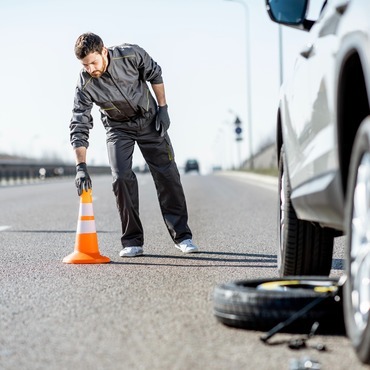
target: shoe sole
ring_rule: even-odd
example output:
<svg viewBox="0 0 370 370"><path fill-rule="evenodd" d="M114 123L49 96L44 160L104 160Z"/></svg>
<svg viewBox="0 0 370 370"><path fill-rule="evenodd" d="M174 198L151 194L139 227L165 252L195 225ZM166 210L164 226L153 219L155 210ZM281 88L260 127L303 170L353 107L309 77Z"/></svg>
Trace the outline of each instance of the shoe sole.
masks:
<svg viewBox="0 0 370 370"><path fill-rule="evenodd" d="M190 251L183 251L179 246L175 244L175 247L181 251L185 254L198 253L199 251L199 249L194 249Z"/></svg>
<svg viewBox="0 0 370 370"><path fill-rule="evenodd" d="M142 256L143 254L143 252L138 252L134 253L130 253L122 254L123 255L119 254L120 256L120 257L124 258L127 257L131 257Z"/></svg>

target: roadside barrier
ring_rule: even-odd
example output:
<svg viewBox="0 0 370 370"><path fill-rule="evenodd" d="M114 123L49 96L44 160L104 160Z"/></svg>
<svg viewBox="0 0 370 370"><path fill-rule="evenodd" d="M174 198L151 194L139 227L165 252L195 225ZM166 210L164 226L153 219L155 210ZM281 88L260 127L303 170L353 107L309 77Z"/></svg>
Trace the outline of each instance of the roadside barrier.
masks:
<svg viewBox="0 0 370 370"><path fill-rule="evenodd" d="M58 162L36 162L28 160L0 160L0 186L36 183L48 179L53 179L71 176L75 176L75 166ZM109 166L89 166L89 172L91 175L104 174L110 174L111 172Z"/></svg>
<svg viewBox="0 0 370 370"><path fill-rule="evenodd" d="M98 245L98 241L93 210L92 195L92 190L90 189L87 191L83 191L80 197L79 218L78 220L76 236L74 252L67 256L63 260L64 263L79 264L106 263L110 262L110 258L100 255Z"/></svg>

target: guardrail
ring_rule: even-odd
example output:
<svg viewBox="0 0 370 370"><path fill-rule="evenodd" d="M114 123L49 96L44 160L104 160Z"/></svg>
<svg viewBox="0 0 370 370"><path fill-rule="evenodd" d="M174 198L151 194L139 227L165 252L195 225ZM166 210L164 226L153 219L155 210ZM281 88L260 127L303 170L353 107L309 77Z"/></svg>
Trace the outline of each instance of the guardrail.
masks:
<svg viewBox="0 0 370 370"><path fill-rule="evenodd" d="M3 186L17 184L31 183L47 179L60 177L75 176L76 171L74 165L59 163L30 162L0 161L0 185ZM111 172L110 167L106 166L89 166L89 173L93 175L102 174L110 174Z"/></svg>

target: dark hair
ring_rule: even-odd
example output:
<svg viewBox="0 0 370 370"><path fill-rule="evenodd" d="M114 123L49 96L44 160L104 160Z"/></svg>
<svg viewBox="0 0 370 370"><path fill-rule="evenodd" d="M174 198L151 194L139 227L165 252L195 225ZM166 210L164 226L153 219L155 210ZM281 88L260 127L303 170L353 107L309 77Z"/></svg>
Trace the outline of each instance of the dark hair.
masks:
<svg viewBox="0 0 370 370"><path fill-rule="evenodd" d="M97 52L101 55L104 45L102 39L97 35L93 33L89 32L83 34L79 36L75 44L75 48L74 49L76 57L81 60L91 53Z"/></svg>

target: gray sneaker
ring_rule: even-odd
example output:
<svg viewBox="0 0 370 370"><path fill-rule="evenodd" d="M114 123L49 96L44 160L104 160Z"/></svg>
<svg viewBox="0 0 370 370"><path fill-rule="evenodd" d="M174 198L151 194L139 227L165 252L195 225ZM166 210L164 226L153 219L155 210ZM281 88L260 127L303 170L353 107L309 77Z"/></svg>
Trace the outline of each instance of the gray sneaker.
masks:
<svg viewBox="0 0 370 370"><path fill-rule="evenodd" d="M143 255L143 247L140 247L135 246L131 247L126 247L121 250L119 254L121 258L122 257L133 257Z"/></svg>
<svg viewBox="0 0 370 370"><path fill-rule="evenodd" d="M194 244L193 245L192 239L186 239L177 244L175 244L175 247L179 249L184 253L186 254L191 253L195 253L199 251L198 247Z"/></svg>

